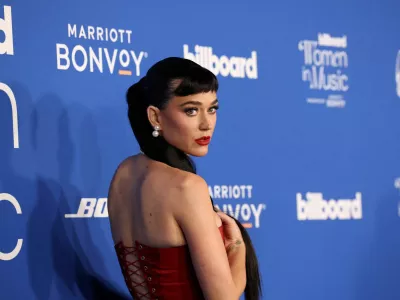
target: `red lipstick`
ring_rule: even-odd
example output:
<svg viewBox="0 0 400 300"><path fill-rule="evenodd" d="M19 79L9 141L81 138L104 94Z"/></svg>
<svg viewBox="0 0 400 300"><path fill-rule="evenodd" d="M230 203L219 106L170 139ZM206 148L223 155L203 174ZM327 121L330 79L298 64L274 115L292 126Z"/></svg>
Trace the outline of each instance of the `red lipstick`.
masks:
<svg viewBox="0 0 400 300"><path fill-rule="evenodd" d="M208 145L210 142L210 136L204 136L200 138L195 140L197 144L198 144L202 146Z"/></svg>

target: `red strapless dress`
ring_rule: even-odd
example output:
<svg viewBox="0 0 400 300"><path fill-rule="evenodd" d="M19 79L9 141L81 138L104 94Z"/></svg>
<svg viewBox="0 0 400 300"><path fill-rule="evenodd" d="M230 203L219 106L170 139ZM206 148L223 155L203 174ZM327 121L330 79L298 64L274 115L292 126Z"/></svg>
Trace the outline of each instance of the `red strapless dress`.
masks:
<svg viewBox="0 0 400 300"><path fill-rule="evenodd" d="M135 241L135 246L132 247L124 246L122 242L116 243L115 248L124 278L127 286L131 294L134 299L173 300L197 300L204 299L191 259L189 249L187 245L167 248L156 248L150 247ZM222 239L224 238L223 227L219 227Z"/></svg>

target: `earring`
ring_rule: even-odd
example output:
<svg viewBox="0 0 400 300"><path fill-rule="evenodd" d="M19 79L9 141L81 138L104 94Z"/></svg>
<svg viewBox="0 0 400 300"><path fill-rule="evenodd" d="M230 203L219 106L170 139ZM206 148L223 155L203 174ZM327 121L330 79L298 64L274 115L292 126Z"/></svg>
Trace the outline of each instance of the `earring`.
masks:
<svg viewBox="0 0 400 300"><path fill-rule="evenodd" d="M153 137L158 137L159 135L159 133L160 127L156 125L154 128L154 131L152 133Z"/></svg>

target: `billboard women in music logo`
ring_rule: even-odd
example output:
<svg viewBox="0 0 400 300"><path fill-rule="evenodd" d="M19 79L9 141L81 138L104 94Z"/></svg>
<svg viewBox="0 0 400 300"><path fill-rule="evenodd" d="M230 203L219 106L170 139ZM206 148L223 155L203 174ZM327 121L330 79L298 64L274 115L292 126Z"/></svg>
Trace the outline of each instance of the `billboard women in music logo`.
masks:
<svg viewBox="0 0 400 300"><path fill-rule="evenodd" d="M349 59L346 51L348 44L347 36L334 37L326 33L319 33L317 40L301 40L298 44L298 50L303 52L303 65L301 75L302 81L307 83L311 95L307 99L307 103L312 104L322 104L331 107L343 108L346 103L344 95L349 89L349 78L346 72L349 65Z"/></svg>

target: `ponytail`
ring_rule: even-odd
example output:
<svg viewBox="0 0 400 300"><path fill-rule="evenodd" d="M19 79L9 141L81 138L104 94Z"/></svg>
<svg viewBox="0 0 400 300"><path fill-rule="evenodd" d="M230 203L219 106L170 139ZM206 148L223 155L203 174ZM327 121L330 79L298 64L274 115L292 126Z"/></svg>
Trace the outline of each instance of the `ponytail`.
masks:
<svg viewBox="0 0 400 300"><path fill-rule="evenodd" d="M218 82L214 74L189 60L180 58L167 58L154 65L140 81L132 85L128 90L126 95L128 107L128 117L135 136L143 153L150 158L181 170L196 174L196 168L192 159L182 151L170 144L161 136L156 138L152 137L151 133L153 129L147 117L147 109L150 104L162 109L172 96L183 96L205 92L218 90ZM260 299L261 293L261 287L260 276L257 257L250 237L247 231L240 222L231 216L236 222L240 229L246 248L246 274L247 280L245 290L245 300L256 300ZM214 204L212 198L210 197L212 203L215 211ZM175 83L178 78L178 84Z"/></svg>
<svg viewBox="0 0 400 300"><path fill-rule="evenodd" d="M261 276L259 272L259 268L257 256L253 245L250 236L247 231L240 222L231 216L234 219L240 230L246 247L246 275L247 279L246 283L245 292L244 290L246 300L258 300L262 296L261 283Z"/></svg>

